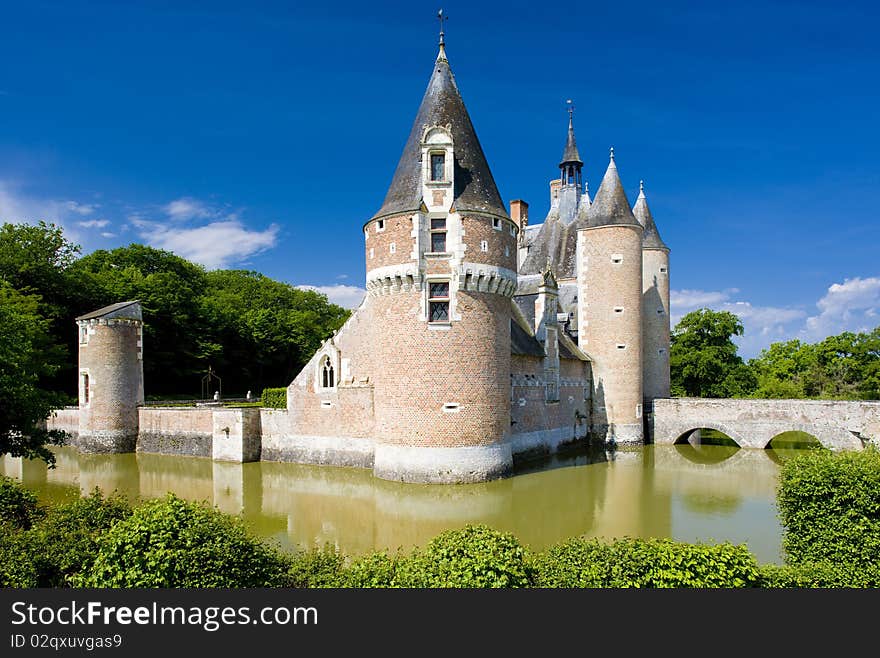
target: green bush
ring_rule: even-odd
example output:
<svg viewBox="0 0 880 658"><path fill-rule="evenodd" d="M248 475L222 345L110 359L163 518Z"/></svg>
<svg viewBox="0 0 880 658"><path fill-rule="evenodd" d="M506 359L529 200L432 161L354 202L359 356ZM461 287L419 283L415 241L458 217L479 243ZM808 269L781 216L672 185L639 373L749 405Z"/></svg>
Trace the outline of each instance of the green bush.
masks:
<svg viewBox="0 0 880 658"><path fill-rule="evenodd" d="M39 546L35 544L29 532L19 530L8 524L0 523L0 588L30 588L39 587L41 583L39 559L41 551Z"/></svg>
<svg viewBox="0 0 880 658"><path fill-rule="evenodd" d="M411 556L397 563L396 584L402 587L435 588L493 588L526 587L529 583L527 552L513 535L494 530L483 525L468 525L461 529L445 531L433 539L424 550L415 550Z"/></svg>
<svg viewBox="0 0 880 658"><path fill-rule="evenodd" d="M340 575L339 586L347 588L389 588L398 586L397 569L407 558L399 556L390 556L385 552L375 552L354 560Z"/></svg>
<svg viewBox="0 0 880 658"><path fill-rule="evenodd" d="M344 560L343 555L332 546L328 544L322 549L315 548L297 553L287 558L287 566L284 574L279 584L284 587L307 588L338 587Z"/></svg>
<svg viewBox="0 0 880 658"><path fill-rule="evenodd" d="M726 542L714 545L680 543L665 539L622 539L606 544L597 539L577 538L551 548L533 559L534 581L537 587L586 588L732 588L756 586L759 581L759 569L754 557L744 545L737 546Z"/></svg>
<svg viewBox="0 0 880 658"><path fill-rule="evenodd" d="M4 476L0 476L0 524L4 523L16 529L27 530L43 515L43 509L39 506L37 496L11 478Z"/></svg>
<svg viewBox="0 0 880 658"><path fill-rule="evenodd" d="M35 558L39 573L39 587L59 587L69 585L71 581L90 569L97 553L99 537L117 522L131 515L133 509L123 496L116 494L105 497L97 487L91 495L50 508L44 520L29 531L33 545L39 548L39 553Z"/></svg>
<svg viewBox="0 0 880 658"><path fill-rule="evenodd" d="M287 388L266 388L262 390L261 399L263 407L272 408L286 409L287 405Z"/></svg>
<svg viewBox="0 0 880 658"><path fill-rule="evenodd" d="M877 557L880 553L880 453L873 446L861 451L845 451L837 453L824 450L811 451L785 461L782 465L777 500L783 531L782 543L788 565L831 562L851 572L854 578L860 579L859 572L876 579Z"/></svg>
<svg viewBox="0 0 880 658"><path fill-rule="evenodd" d="M843 564L825 563L807 563L783 565L761 565L760 570L760 579L759 586L763 588L796 588L800 589L835 588L873 588L880 587L877 569L861 570L853 569Z"/></svg>
<svg viewBox="0 0 880 658"><path fill-rule="evenodd" d="M203 504L187 502L169 493L165 498L149 501L135 509L131 515L115 524L98 539L96 557L90 571L72 579L75 585L87 587L177 587L208 588L267 587L282 581L286 565L284 559L277 551L249 535L240 519L222 513Z"/></svg>

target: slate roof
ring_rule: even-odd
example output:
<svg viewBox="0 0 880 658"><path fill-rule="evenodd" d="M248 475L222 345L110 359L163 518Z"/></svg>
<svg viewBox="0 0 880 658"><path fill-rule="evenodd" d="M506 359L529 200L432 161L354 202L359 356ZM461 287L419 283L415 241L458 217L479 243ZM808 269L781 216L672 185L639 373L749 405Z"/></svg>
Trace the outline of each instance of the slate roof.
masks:
<svg viewBox="0 0 880 658"><path fill-rule="evenodd" d="M76 321L100 318L122 310L127 307L139 304L139 300L133 300L131 301L121 302L106 306L86 314L79 316L75 318ZM140 318L140 308L138 308L136 313L132 312L131 317L135 317ZM125 314L119 314L118 317L126 317Z"/></svg>
<svg viewBox="0 0 880 658"><path fill-rule="evenodd" d="M642 244L644 249L655 250L669 250L666 244L662 241L653 218L644 193L643 183L640 183L640 193L633 208L633 214L639 222L644 228Z"/></svg>
<svg viewBox="0 0 880 658"><path fill-rule="evenodd" d="M443 49L434 64L434 69L382 206L373 218L418 211L422 203L422 191L421 140L425 126L450 124L454 145L454 209L459 212L476 211L508 218L508 214L500 195Z"/></svg>

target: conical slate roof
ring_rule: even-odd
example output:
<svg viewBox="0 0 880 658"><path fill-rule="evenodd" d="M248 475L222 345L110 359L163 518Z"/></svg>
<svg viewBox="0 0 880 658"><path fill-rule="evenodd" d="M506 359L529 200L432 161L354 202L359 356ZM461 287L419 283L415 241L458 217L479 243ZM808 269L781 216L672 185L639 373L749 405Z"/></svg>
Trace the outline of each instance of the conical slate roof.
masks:
<svg viewBox="0 0 880 658"><path fill-rule="evenodd" d="M634 216L619 177L612 150L611 159L603 179L589 210L587 220L587 227L593 227L612 225L640 225Z"/></svg>
<svg viewBox="0 0 880 658"><path fill-rule="evenodd" d="M567 140L560 165L561 166L568 163L573 163L584 164L580 158L576 143L573 126L571 113L569 117L569 122Z"/></svg>
<svg viewBox="0 0 880 658"><path fill-rule="evenodd" d="M560 241L564 231L564 225L560 222L558 210L552 207L540 228L538 233L529 248L528 255L523 262L519 273L524 275L533 274L541 274L549 263L555 267L558 254Z"/></svg>
<svg viewBox="0 0 880 658"><path fill-rule="evenodd" d="M636 203L633 208L633 214L639 222L644 228L642 245L644 249L658 249L669 250L660 237L654 221L644 193L643 182L640 182L640 192Z"/></svg>
<svg viewBox="0 0 880 658"><path fill-rule="evenodd" d="M433 125L450 125L454 144L454 194L453 206L457 212L478 211L507 218L508 214L499 193L442 47L396 170L382 206L373 218L418 211L422 203L421 164L421 140L425 127Z"/></svg>

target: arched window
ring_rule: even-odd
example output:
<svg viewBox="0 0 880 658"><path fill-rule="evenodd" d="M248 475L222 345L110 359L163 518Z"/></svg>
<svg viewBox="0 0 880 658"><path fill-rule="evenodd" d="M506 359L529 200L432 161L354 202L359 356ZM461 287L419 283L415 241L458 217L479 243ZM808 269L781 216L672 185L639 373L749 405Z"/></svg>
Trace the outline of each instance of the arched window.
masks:
<svg viewBox="0 0 880 658"><path fill-rule="evenodd" d="M322 384L323 388L332 388L335 386L334 369L329 357L330 356L325 356L322 362L321 374L322 378Z"/></svg>

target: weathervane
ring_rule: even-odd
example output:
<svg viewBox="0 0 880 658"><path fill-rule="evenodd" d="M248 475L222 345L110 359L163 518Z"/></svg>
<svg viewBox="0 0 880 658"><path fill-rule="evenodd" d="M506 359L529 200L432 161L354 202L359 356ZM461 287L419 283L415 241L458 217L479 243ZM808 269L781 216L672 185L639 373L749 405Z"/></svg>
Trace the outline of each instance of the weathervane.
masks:
<svg viewBox="0 0 880 658"><path fill-rule="evenodd" d="M439 39L439 43L440 47L445 46L444 35L444 22L448 20L448 16L444 16L442 8L438 12L438 19L440 26Z"/></svg>
<svg viewBox="0 0 880 658"><path fill-rule="evenodd" d="M570 121L571 122L573 114L574 108L573 102L571 99L567 99L566 102L568 106L568 110Z"/></svg>

